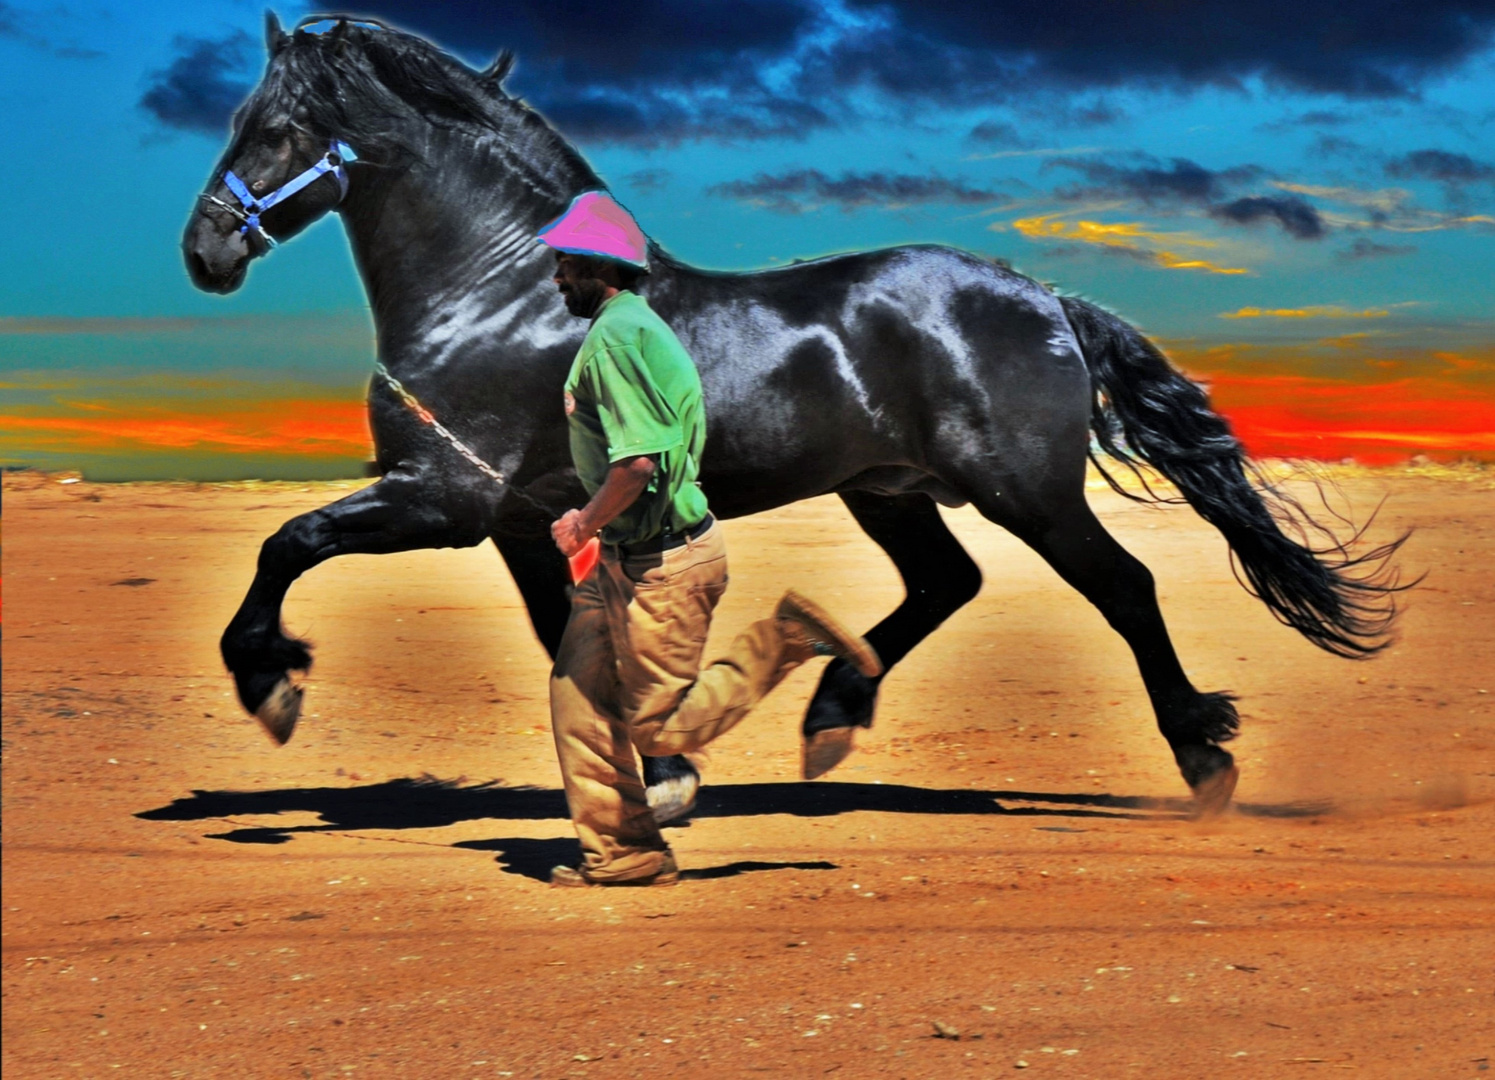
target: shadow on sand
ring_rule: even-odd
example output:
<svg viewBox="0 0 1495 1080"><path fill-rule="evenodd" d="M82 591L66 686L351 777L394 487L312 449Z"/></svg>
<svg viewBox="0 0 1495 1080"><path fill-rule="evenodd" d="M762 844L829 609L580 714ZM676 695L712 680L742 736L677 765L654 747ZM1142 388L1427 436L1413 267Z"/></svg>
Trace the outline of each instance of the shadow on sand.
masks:
<svg viewBox="0 0 1495 1080"><path fill-rule="evenodd" d="M559 865L574 866L580 862L579 844L574 838L555 838L541 839L512 837L486 840L457 842L453 847L472 850L500 852L496 860L505 872L548 883L551 870ZM719 866L681 870L682 880L705 880L732 877L751 872L779 870L839 870L838 864L823 860L784 862L741 860Z"/></svg>
<svg viewBox="0 0 1495 1080"><path fill-rule="evenodd" d="M223 820L240 827L208 837L243 844L282 844L298 833L427 829L484 819L516 821L567 820L564 797L558 789L446 780L427 776L352 787L291 788L267 791L196 791L165 806L140 812L135 817L157 821ZM692 819L729 818L776 814L818 818L862 811L908 814L1034 817L1081 821L1085 819L1187 819L1191 804L1187 799L1161 799L1106 794L927 788L896 784L821 782L810 783L721 784L703 787ZM575 839L510 838L458 842L454 847L500 851L499 861L507 872L543 880L553 866L577 861ZM1327 804L1237 804L1237 812L1256 817L1309 817L1328 812ZM833 863L742 863L685 873L687 877L713 878L769 868L833 869ZM242 825L232 818L312 812L326 825ZM1051 831L1083 831L1055 824Z"/></svg>

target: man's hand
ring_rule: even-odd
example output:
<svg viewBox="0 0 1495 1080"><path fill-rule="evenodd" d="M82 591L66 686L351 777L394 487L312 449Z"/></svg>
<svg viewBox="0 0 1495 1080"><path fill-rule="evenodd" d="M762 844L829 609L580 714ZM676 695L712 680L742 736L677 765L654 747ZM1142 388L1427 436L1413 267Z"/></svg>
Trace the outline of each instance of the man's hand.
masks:
<svg viewBox="0 0 1495 1080"><path fill-rule="evenodd" d="M576 509L571 509L553 523L551 529L553 539L563 556L569 558L576 554L595 534L584 530L583 511Z"/></svg>
<svg viewBox="0 0 1495 1080"><path fill-rule="evenodd" d="M563 555L570 558L606 525L635 502L645 489L656 468L655 455L641 455L620 460L610 466L603 484L584 508L569 510L553 523L551 530L554 541Z"/></svg>

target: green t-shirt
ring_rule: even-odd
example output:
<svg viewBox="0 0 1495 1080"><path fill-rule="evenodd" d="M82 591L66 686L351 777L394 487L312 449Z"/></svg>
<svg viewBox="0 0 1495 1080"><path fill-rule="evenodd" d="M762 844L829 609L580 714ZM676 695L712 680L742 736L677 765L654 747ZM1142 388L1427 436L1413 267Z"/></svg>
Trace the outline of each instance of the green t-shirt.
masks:
<svg viewBox="0 0 1495 1080"><path fill-rule="evenodd" d="M625 290L606 302L597 314L565 381L565 400L573 462L589 497L603 485L610 464L636 455L658 455L658 465L643 495L602 530L602 540L612 544L636 544L667 531L678 532L697 524L707 513L707 501L697 481L705 437L705 420L699 376L688 353L673 332L639 295Z"/></svg>

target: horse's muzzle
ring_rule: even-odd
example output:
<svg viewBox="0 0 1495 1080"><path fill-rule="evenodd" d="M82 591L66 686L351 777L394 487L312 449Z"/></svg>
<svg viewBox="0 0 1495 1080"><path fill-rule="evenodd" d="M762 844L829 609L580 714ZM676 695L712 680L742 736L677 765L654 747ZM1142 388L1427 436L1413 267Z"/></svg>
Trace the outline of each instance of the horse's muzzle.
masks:
<svg viewBox="0 0 1495 1080"><path fill-rule="evenodd" d="M230 294L241 286L245 278L248 264L254 253L246 238L235 229L224 235L219 225L199 212L188 226L183 241L183 251L187 272L194 286L204 291L219 294Z"/></svg>

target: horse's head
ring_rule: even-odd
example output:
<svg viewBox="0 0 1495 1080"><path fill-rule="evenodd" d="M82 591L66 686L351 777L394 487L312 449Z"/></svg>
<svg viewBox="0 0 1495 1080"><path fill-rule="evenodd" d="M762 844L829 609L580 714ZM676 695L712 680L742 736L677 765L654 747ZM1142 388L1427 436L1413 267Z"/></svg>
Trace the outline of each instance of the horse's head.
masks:
<svg viewBox="0 0 1495 1080"><path fill-rule="evenodd" d="M338 49L347 24L339 22L328 34L284 33L274 15L267 14L267 46L271 60L261 83L236 113L232 140L188 222L182 243L189 276L198 289L225 294L236 290L244 280L250 260L266 253L279 241L293 236L340 203L347 191L349 172L344 165L355 156L337 131L324 130L326 109L317 109L309 98L314 91L307 77L309 52Z"/></svg>

